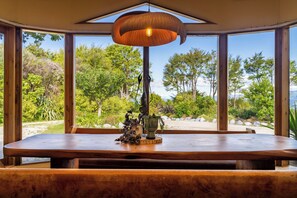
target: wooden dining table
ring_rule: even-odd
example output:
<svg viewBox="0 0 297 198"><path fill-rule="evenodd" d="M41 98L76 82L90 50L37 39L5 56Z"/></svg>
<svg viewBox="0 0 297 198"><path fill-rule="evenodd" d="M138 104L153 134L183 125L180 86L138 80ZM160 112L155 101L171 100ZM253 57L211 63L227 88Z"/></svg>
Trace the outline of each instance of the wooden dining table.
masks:
<svg viewBox="0 0 297 198"><path fill-rule="evenodd" d="M163 142L159 144L149 144L137 145L120 143L115 141L119 134L41 134L29 137L23 140L8 144L4 146L4 152L5 156L14 157L38 157L51 158L51 168L78 168L75 158L99 158L122 159L149 159L172 160L237 160L237 169L275 169L275 160L297 160L297 141L286 137L260 134L166 134L162 135Z"/></svg>

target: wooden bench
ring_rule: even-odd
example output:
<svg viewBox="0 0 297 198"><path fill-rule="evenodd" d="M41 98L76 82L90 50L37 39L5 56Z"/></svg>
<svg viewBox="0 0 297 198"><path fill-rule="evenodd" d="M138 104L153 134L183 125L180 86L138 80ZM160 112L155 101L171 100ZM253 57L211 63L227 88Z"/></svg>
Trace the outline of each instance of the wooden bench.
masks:
<svg viewBox="0 0 297 198"><path fill-rule="evenodd" d="M125 170L112 170L54 169L0 169L0 197L19 197L23 198L30 197L67 197L132 197L152 197L156 198L161 197L259 197L297 197L297 171L218 171L210 170L206 171L198 170L137 170L133 169Z"/></svg>

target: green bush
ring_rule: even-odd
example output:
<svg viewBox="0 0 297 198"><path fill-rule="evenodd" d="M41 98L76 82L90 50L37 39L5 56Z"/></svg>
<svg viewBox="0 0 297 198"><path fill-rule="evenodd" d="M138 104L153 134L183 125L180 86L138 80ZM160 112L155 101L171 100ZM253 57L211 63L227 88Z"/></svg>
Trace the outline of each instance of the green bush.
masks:
<svg viewBox="0 0 297 198"><path fill-rule="evenodd" d="M167 100L169 101L164 102L164 104L161 109L162 114L167 115L165 116L173 117L175 113L174 105L172 100Z"/></svg>
<svg viewBox="0 0 297 198"><path fill-rule="evenodd" d="M254 82L250 85L248 89L243 91L245 97L247 98L251 105L254 112L256 112L256 115L259 120L273 122L274 116L274 90L273 86L269 80L269 79L265 78L258 82Z"/></svg>
<svg viewBox="0 0 297 198"><path fill-rule="evenodd" d="M198 117L204 114L206 116L210 118L208 119L214 118L215 115L217 110L216 103L211 96L206 96L202 93L198 93L197 95L196 102L195 101L196 106L195 110L197 110L192 114L196 117Z"/></svg>
<svg viewBox="0 0 297 198"><path fill-rule="evenodd" d="M204 115L210 118L214 118L216 114L216 102L209 96L205 96L205 94L203 93L197 92L196 98L195 102L194 99L193 101L192 94L187 92L185 93L180 93L174 98L173 103L175 115L177 117L182 117L187 116L198 117Z"/></svg>
<svg viewBox="0 0 297 198"><path fill-rule="evenodd" d="M163 99L162 99L160 95L153 93L151 93L150 96L149 100L150 100L149 104L150 114L153 114L158 115L162 114L162 107L163 107L165 103Z"/></svg>
<svg viewBox="0 0 297 198"><path fill-rule="evenodd" d="M23 111L23 116L22 114L23 122L25 122L36 121L35 114L36 116L38 109L37 111L37 106L31 101L24 101L22 105Z"/></svg>
<svg viewBox="0 0 297 198"><path fill-rule="evenodd" d="M122 99L118 96L114 96L105 100L102 105L102 112L103 116L111 115L115 115L124 114L129 110L131 110L133 103L129 102L127 99L123 98Z"/></svg>
<svg viewBox="0 0 297 198"><path fill-rule="evenodd" d="M101 125L102 125L102 120L98 117L97 113L82 112L78 112L80 113L77 113L76 119L76 123L78 126L87 127L87 128L90 127L95 127Z"/></svg>
<svg viewBox="0 0 297 198"><path fill-rule="evenodd" d="M119 127L119 123L123 123L125 119L125 114L115 114L113 115L109 115L103 118L103 124L109 124L116 127Z"/></svg>
<svg viewBox="0 0 297 198"><path fill-rule="evenodd" d="M290 110L289 122L290 128L290 136L295 139L297 140L297 110L295 105L293 109L292 107Z"/></svg>
<svg viewBox="0 0 297 198"><path fill-rule="evenodd" d="M178 94L177 94L173 101L174 108L175 112L175 116L179 118L186 116L191 116L196 109L196 107L195 103L192 98L192 95L189 93L180 93Z"/></svg>
<svg viewBox="0 0 297 198"><path fill-rule="evenodd" d="M235 117L237 118L244 119L249 119L255 117L256 117L257 113L256 114L255 110L249 109L242 109L234 108L230 108L229 110L229 114L230 114Z"/></svg>

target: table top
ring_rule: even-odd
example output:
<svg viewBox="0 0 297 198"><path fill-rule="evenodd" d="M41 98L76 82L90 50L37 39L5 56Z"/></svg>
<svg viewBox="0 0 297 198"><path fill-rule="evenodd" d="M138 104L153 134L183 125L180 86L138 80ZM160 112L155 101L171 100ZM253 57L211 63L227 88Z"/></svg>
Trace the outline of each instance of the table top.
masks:
<svg viewBox="0 0 297 198"><path fill-rule="evenodd" d="M10 156L33 157L70 158L112 158L137 159L141 158L160 159L191 160L233 160L292 159L297 159L297 141L289 138L278 136L258 134L167 134L162 135L163 143L151 145L134 145L119 143L114 141L120 134L42 134L30 137L23 140L5 145L4 150L5 155Z"/></svg>

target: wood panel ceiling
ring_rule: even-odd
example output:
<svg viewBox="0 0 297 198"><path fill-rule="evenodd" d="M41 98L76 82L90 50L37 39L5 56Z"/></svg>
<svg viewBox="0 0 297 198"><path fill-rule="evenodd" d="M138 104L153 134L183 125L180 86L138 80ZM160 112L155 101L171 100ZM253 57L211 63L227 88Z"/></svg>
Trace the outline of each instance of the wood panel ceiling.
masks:
<svg viewBox="0 0 297 198"><path fill-rule="evenodd" d="M234 32L262 29L266 29L292 23L297 22L297 0L151 0L152 3L206 20L214 23L212 24L190 24L186 26L189 33L211 33ZM51 0L0 0L0 21L25 27L30 28L59 31L64 32L99 33L110 33L112 24L80 24L79 22L98 16L99 16L131 6L142 3L147 2L143 0Z"/></svg>

